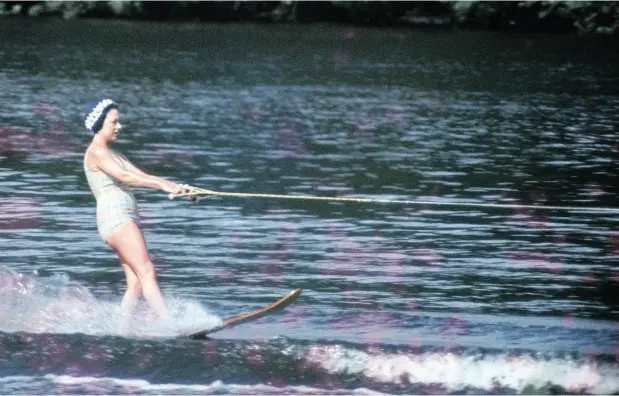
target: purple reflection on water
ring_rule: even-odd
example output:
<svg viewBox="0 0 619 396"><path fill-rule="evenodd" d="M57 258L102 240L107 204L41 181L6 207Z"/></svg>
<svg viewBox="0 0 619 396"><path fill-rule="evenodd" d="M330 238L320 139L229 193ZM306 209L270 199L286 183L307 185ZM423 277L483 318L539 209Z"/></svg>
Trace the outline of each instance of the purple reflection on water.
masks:
<svg viewBox="0 0 619 396"><path fill-rule="evenodd" d="M33 229L41 227L43 219L43 210L41 204L38 200L32 198L16 196L11 198L4 198L0 199L0 231Z"/></svg>

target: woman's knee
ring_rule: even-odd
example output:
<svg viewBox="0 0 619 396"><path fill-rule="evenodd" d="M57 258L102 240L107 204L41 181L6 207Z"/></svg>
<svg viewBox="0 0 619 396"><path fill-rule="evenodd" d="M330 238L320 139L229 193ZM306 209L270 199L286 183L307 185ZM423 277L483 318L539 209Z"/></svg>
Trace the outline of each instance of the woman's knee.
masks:
<svg viewBox="0 0 619 396"><path fill-rule="evenodd" d="M130 277L132 278L127 278L127 290L135 294L139 294L141 291L141 287L139 279L136 277Z"/></svg>
<svg viewBox="0 0 619 396"><path fill-rule="evenodd" d="M138 278L140 284L144 282L144 281L153 280L156 276L154 267L153 263L149 261L145 261L145 262L133 269Z"/></svg>

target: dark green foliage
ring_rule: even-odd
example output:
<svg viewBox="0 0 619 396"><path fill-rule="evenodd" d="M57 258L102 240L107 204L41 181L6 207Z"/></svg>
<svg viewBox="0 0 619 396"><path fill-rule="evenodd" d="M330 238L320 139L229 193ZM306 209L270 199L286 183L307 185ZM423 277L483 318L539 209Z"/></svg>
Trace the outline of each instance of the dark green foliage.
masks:
<svg viewBox="0 0 619 396"><path fill-rule="evenodd" d="M527 32L564 33L617 33L619 25L619 5L615 2L587 1L580 2L562 1L389 1L280 1L104 1L62 2L52 1L40 2L8 1L0 3L0 15L45 16L104 18L125 18L155 20L185 20L219 22L235 22L242 21L288 23L330 22L374 26L426 26L444 28L459 28Z"/></svg>

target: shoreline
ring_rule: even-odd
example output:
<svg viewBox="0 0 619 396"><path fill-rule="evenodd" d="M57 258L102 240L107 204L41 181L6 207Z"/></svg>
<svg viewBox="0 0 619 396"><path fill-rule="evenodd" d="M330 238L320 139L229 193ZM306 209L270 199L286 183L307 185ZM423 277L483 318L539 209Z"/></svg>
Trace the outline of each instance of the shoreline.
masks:
<svg viewBox="0 0 619 396"><path fill-rule="evenodd" d="M619 2L556 2L549 4L545 2L512 2L496 3L475 1L463 2L425 2L420 3L374 2L197 2L88 1L76 2L43 1L39 2L9 1L0 3L0 19L33 20L47 19L56 20L115 20L180 23L291 25L308 25L323 24L346 27L391 28L432 31L477 31L540 34L612 36L619 34Z"/></svg>

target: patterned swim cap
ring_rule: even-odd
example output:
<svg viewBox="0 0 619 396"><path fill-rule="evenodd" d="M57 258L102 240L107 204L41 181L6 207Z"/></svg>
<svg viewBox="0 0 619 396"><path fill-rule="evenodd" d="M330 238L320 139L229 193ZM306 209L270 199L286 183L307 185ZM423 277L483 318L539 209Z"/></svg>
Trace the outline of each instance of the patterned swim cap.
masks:
<svg viewBox="0 0 619 396"><path fill-rule="evenodd" d="M87 115L85 120L85 124L86 128L96 134L100 130L102 126L108 111L114 108L118 109L118 106L113 100L109 99L104 99L97 102L92 102L87 105L86 108Z"/></svg>

